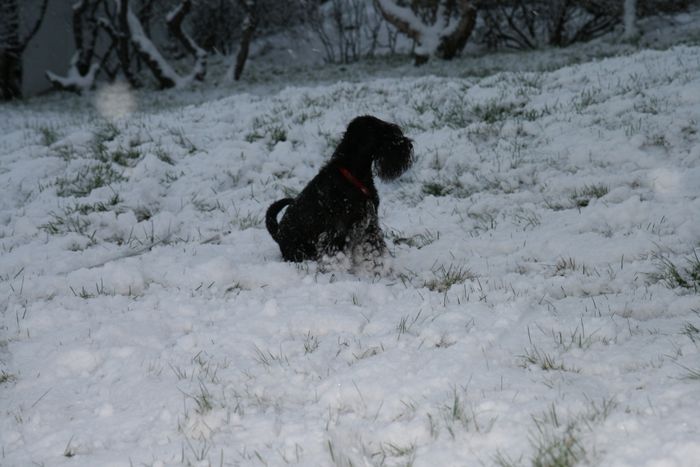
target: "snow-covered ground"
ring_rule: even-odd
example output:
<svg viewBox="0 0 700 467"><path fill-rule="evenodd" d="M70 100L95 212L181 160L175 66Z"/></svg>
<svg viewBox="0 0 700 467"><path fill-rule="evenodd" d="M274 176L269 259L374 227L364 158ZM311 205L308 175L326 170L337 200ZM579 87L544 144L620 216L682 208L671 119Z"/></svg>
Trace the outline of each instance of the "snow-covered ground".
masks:
<svg viewBox="0 0 700 467"><path fill-rule="evenodd" d="M700 47L681 46L539 72L503 72L480 77L428 77L385 78L235 95L186 106L116 88L87 99L63 98L37 104L4 106L0 124L0 464L10 466L250 465L363 466L587 465L672 467L700 465L700 133ZM303 187L329 156L347 123L361 113L397 122L415 142L416 165L396 183L380 185L380 217L392 254L386 273L378 277L342 264L320 271L315 263L285 264L262 222L268 204Z"/></svg>

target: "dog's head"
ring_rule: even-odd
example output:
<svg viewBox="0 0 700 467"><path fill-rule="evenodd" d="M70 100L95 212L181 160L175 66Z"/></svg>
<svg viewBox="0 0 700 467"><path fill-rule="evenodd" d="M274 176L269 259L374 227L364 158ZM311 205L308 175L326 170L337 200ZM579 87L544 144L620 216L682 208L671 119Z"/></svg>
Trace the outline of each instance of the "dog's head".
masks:
<svg viewBox="0 0 700 467"><path fill-rule="evenodd" d="M384 121L372 116L360 116L352 120L348 127L341 144L346 143L352 145L360 155L368 158L373 165L378 176L384 180L392 180L404 173L414 162L412 141L406 137L397 125Z"/></svg>

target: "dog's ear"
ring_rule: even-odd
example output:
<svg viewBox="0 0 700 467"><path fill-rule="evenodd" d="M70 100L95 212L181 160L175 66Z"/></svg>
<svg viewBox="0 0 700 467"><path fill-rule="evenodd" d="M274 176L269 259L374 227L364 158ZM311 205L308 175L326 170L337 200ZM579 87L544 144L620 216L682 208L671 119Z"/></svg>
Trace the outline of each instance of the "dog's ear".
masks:
<svg viewBox="0 0 700 467"><path fill-rule="evenodd" d="M349 123L340 143L333 154L333 158L348 159L365 166L369 170L377 152L378 146L383 143L391 132L391 128L396 126L369 115L364 115L355 118Z"/></svg>

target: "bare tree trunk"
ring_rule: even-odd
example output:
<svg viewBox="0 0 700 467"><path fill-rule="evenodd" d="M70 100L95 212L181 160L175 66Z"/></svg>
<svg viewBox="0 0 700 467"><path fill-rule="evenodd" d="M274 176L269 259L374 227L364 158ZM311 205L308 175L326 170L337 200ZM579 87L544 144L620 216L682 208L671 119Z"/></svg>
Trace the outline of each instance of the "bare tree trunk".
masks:
<svg viewBox="0 0 700 467"><path fill-rule="evenodd" d="M549 44L553 46L560 47L565 45L564 34L565 34L567 22L569 18L569 12L570 0L563 0L552 6L555 10L555 14L552 14L552 17L549 29Z"/></svg>
<svg viewBox="0 0 700 467"><path fill-rule="evenodd" d="M16 50L6 48L0 49L0 100L10 100L17 99L22 97L21 87L22 77L22 68L21 57Z"/></svg>
<svg viewBox="0 0 700 467"><path fill-rule="evenodd" d="M153 8L154 0L146 0L143 4L139 12L138 17L143 27L145 33L147 37L151 38L151 20L153 16Z"/></svg>
<svg viewBox="0 0 700 467"><path fill-rule="evenodd" d="M117 6L117 14L116 23L117 21L116 36L112 38L116 40L116 44L117 54L124 76L132 87L136 88L140 86L139 82L131 69L131 65L130 42L131 36L129 24L129 0L116 0Z"/></svg>
<svg viewBox="0 0 700 467"><path fill-rule="evenodd" d="M239 0L240 5L244 8L246 15L243 24L243 28L240 48L237 55L234 73L234 78L237 82L242 74L248 57L250 44L258 24L257 7L255 0Z"/></svg>
<svg viewBox="0 0 700 467"><path fill-rule="evenodd" d="M73 5L72 29L74 41L79 57L76 66L79 72L83 75L87 73L91 61L92 47L85 47L84 42L83 20L83 16L90 5L88 0L80 0Z"/></svg>
<svg viewBox="0 0 700 467"><path fill-rule="evenodd" d="M624 0L624 4L623 19L624 28L623 39L630 40L635 38L638 33L636 25L637 9L637 0Z"/></svg>
<svg viewBox="0 0 700 467"><path fill-rule="evenodd" d="M44 19L49 0L43 0L37 20L27 36L23 40L20 36L20 12L17 0L0 0L0 100L10 100L22 97L22 77L23 73L22 56L28 44L38 31Z"/></svg>
<svg viewBox="0 0 700 467"><path fill-rule="evenodd" d="M0 98L3 100L9 100L21 97L22 68L20 47L19 30L19 10L16 0L0 0Z"/></svg>

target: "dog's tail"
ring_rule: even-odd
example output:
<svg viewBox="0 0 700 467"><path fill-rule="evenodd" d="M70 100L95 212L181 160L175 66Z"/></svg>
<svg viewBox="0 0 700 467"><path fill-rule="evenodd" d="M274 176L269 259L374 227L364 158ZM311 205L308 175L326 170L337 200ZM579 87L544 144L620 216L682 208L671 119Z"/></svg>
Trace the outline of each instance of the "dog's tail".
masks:
<svg viewBox="0 0 700 467"><path fill-rule="evenodd" d="M279 227L278 224L277 217L280 211L286 206L292 203L295 200L292 198L285 198L279 200L275 202L267 209L266 216L266 227L268 231L274 240L279 243L278 234Z"/></svg>

